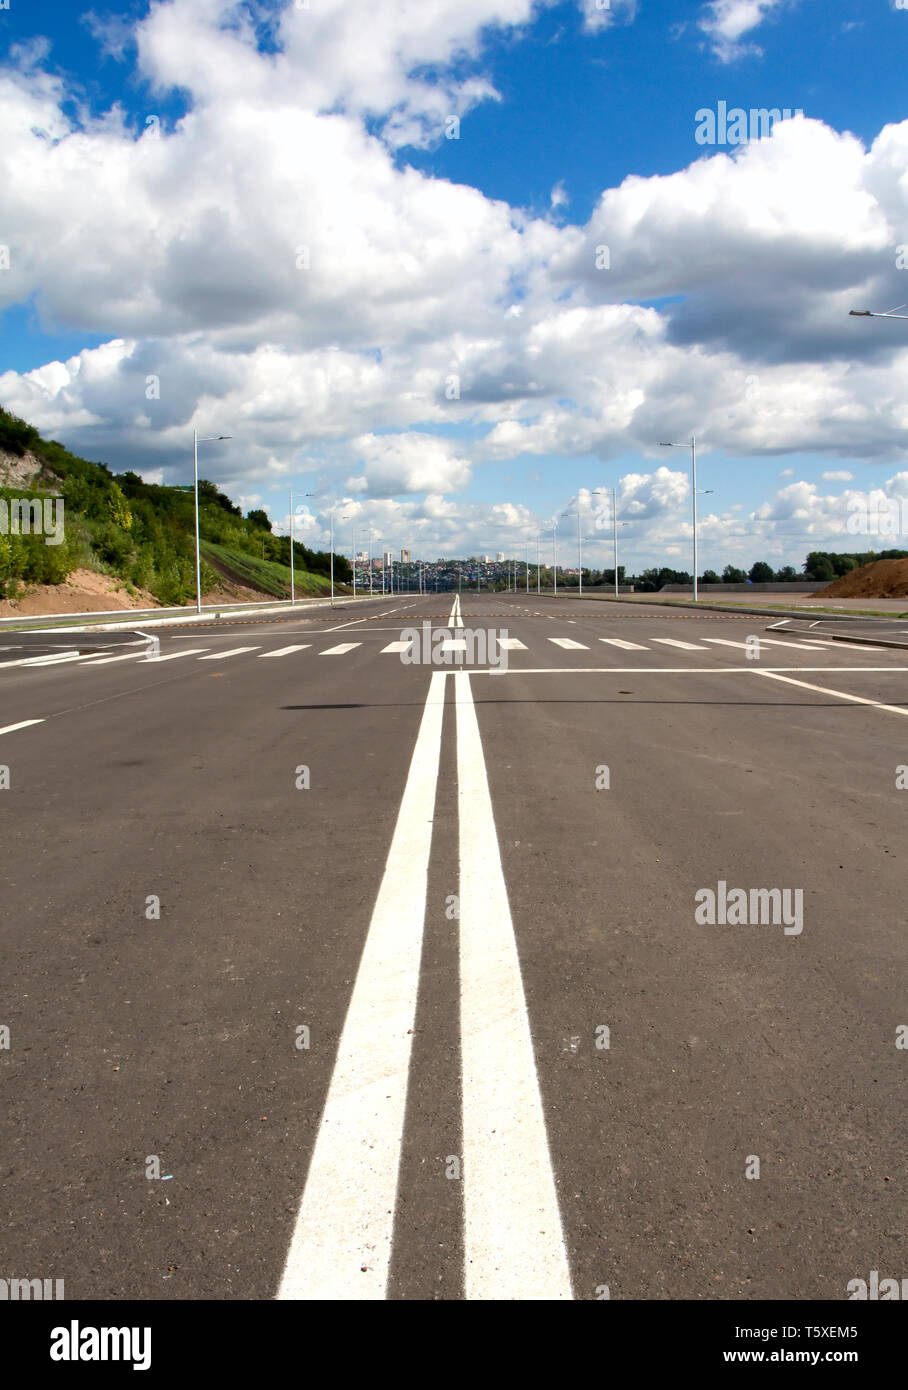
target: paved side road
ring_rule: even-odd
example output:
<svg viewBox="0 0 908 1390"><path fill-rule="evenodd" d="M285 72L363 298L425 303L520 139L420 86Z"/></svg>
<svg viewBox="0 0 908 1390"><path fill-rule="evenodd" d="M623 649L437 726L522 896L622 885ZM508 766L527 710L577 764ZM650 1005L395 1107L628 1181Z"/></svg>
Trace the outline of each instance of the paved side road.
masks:
<svg viewBox="0 0 908 1390"><path fill-rule="evenodd" d="M906 661L902 653L775 638L751 619L579 603L535 606L532 595L396 597L372 617L346 611L161 634L161 660L115 651L55 668L0 668L0 812L6 863L0 1013L10 1039L0 1058L7 1115L0 1262L12 1274L64 1279L71 1298L597 1299L845 1298L848 1280L905 1270L901 1136L905 955L902 933ZM788 891L789 922L736 922L701 910L735 888ZM464 628L508 632L507 664L457 667ZM451 666L405 664L404 630L446 630Z"/></svg>

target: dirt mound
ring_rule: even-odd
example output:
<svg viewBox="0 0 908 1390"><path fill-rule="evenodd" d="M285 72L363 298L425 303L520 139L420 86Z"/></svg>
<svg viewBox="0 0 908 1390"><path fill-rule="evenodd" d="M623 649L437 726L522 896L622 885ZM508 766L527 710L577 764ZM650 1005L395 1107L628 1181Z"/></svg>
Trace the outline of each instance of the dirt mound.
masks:
<svg viewBox="0 0 908 1390"><path fill-rule="evenodd" d="M133 597L128 593L121 581L86 569L77 569L70 574L66 582L56 585L32 585L17 598L0 601L0 617L52 615L58 613L114 612L138 608L151 608L159 606L157 600L146 591L135 589Z"/></svg>
<svg viewBox="0 0 908 1390"><path fill-rule="evenodd" d="M814 598L830 597L845 598L895 598L908 597L908 558L898 559L882 559L857 568L814 594Z"/></svg>

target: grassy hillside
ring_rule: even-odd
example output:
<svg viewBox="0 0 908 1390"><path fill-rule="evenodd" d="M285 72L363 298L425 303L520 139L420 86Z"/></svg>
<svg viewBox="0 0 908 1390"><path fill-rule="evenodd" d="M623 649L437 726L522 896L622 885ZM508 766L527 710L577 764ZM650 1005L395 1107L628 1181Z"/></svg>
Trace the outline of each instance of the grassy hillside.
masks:
<svg viewBox="0 0 908 1390"><path fill-rule="evenodd" d="M192 492L144 483L133 471L116 475L103 464L76 457L57 442L43 439L35 428L0 408L0 451L26 461L31 455L41 467L40 479L28 487L21 484L0 487L0 499L62 494L65 505L65 542L46 546L43 536L0 534L0 597L14 596L22 583L61 583L76 567L90 568L151 592L164 605L179 605L195 597L194 505ZM266 513L257 510L245 516L212 482L199 480L199 523L202 546L202 591L216 587L226 576L280 598L290 593L290 538L272 535ZM298 592L322 592L327 586L331 559L328 552L314 552L296 541L293 551ZM348 560L335 554L335 578L340 584L353 579Z"/></svg>

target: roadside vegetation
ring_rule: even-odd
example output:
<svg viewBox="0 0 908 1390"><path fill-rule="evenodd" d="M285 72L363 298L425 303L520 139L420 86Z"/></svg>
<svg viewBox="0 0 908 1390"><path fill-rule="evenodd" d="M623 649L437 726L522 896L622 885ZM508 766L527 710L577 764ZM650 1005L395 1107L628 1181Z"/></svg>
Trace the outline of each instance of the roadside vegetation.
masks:
<svg viewBox="0 0 908 1390"><path fill-rule="evenodd" d="M163 605L184 605L196 595L193 491L145 483L134 471L116 475L103 464L75 456L56 441L45 440L33 426L0 408L0 451L21 460L33 455L39 470L32 484L0 486L0 497L6 502L25 496L62 496L65 507L65 538L60 545L47 545L42 535L0 534L0 598L13 597L23 584L60 584L76 569L87 568L122 580L128 589L146 589ZM211 590L228 578L283 599L290 591L290 540L273 534L267 513L255 509L246 515L210 481L199 480L202 592ZM327 589L331 555L294 543L295 580L299 593L321 593ZM351 564L342 556L334 555L335 581L342 585L352 580Z"/></svg>

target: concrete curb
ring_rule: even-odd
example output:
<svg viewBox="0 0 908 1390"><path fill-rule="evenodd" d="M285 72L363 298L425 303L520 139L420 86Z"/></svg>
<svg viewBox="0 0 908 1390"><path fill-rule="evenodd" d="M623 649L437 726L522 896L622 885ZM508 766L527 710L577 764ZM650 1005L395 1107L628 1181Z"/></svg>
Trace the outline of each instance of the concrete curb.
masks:
<svg viewBox="0 0 908 1390"><path fill-rule="evenodd" d="M286 602L274 605L259 605L251 607L220 606L201 613L184 614L179 610L173 610L172 616L160 616L161 610L132 610L134 619L108 623L74 624L58 624L52 627L23 626L27 619L14 626L15 620L1 620L0 631L27 631L41 634L107 632L134 630L140 625L144 627L197 623L225 617L262 616L275 613L286 613L288 617L298 611L331 606L330 599L299 600L294 606ZM80 614L62 615L44 615L35 622L45 622L54 617L76 617L93 616ZM357 598L354 602L378 602L381 595L363 599ZM339 601L354 603L352 596L342 596L342 600L335 600L335 607ZM147 617L148 613L158 613L158 617Z"/></svg>

